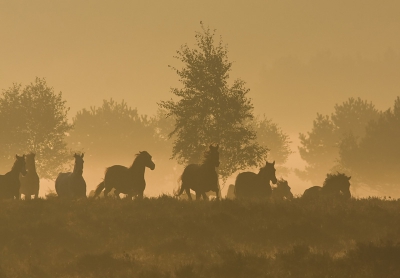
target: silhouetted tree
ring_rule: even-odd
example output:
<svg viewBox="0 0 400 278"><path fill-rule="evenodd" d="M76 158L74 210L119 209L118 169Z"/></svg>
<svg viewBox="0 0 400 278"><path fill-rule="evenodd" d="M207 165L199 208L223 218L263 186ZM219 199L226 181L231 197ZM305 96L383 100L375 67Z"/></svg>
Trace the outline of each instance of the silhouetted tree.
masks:
<svg viewBox="0 0 400 278"><path fill-rule="evenodd" d="M221 161L219 172L224 179L235 171L256 165L264 160L267 149L261 146L256 140L256 133L252 125L253 115L253 106L250 100L246 96L250 90L245 87L245 82L239 79L234 80L232 86L228 85L229 74L232 65L227 56L228 52L227 47L222 44L222 39L218 44L214 42L215 31L206 28L201 24L202 32L196 32L196 49L183 44L175 57L183 63L183 69L172 67L178 75L183 87L171 89L172 94L179 98L176 100L162 101L159 105L166 110L168 116L173 116L176 120L174 129L169 136L176 136L173 145L172 156L181 164L199 163L203 153L211 143L218 143L220 147Z"/></svg>
<svg viewBox="0 0 400 278"><path fill-rule="evenodd" d="M102 107L92 107L88 109L79 110L73 120L74 127L70 134L68 141L72 149L86 152L86 158L104 159L105 158L120 157L127 153L132 154L144 149L150 144L153 133L148 116L139 115L137 109L130 108L125 101L119 103L111 99L103 101Z"/></svg>
<svg viewBox="0 0 400 278"><path fill-rule="evenodd" d="M346 136L340 145L340 164L351 173L358 181L363 183L374 189L384 192L395 191L399 191L398 186L400 178L400 146L399 142L400 136L400 97L396 97L393 109L389 109L381 114L377 120L369 122L366 128L365 136L360 139L356 138L352 133Z"/></svg>
<svg viewBox="0 0 400 278"><path fill-rule="evenodd" d="M330 117L317 114L317 118L314 121L312 131L306 134L300 133L299 137L301 145L299 148L300 157L308 163L304 171L297 170L296 172L299 177L305 180L309 180L315 183L321 182L326 174L336 168L342 168L338 162L339 156L339 145L341 141L349 135L357 141L365 135L365 129L368 123L378 117L379 113L373 104L359 98L350 98L341 104L336 104L334 113Z"/></svg>
<svg viewBox="0 0 400 278"><path fill-rule="evenodd" d="M290 154L293 153L290 147L291 142L289 136L283 132L281 128L275 123L270 119L268 119L264 116L259 119L255 119L255 129L257 136L257 141L260 145L264 146L268 146L269 149L267 154L268 156L268 160L274 161L280 165L284 164L287 160Z"/></svg>
<svg viewBox="0 0 400 278"><path fill-rule="evenodd" d="M66 106L66 102L62 97L62 92L56 94L53 88L48 86L44 78L36 78L35 82L22 88L22 84L15 84L7 90L3 90L0 100L0 146L0 161L1 165L11 165L16 153L23 154L21 153L36 152L36 165L38 173L41 178L53 179L59 171L63 170L63 165L68 159L68 153L64 139L67 132L71 129L71 125L67 122L67 114L69 110Z"/></svg>

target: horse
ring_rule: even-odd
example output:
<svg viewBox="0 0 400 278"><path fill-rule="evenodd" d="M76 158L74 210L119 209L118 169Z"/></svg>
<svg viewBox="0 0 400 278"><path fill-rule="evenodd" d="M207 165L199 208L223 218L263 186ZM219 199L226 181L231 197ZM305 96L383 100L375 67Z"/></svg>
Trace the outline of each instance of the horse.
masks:
<svg viewBox="0 0 400 278"><path fill-rule="evenodd" d="M59 197L64 198L86 198L86 183L82 175L83 173L83 169L84 159L83 161L84 154L79 155L79 154L74 153L75 162L73 172L59 173L56 179L55 184L55 188L57 193Z"/></svg>
<svg viewBox="0 0 400 278"><path fill-rule="evenodd" d="M351 177L349 177L342 173L338 173L336 174L328 174L324 182L322 187L318 186L314 186L307 189L303 192L302 198L309 199L313 199L322 197L335 198L340 197L338 198L351 199L350 186L350 182Z"/></svg>
<svg viewBox="0 0 400 278"><path fill-rule="evenodd" d="M104 197L107 197L108 193L114 188L115 189L114 193L115 197L120 198L119 195L120 193L127 194L129 199L133 199L131 198L134 197L142 199L146 184L144 177L145 169L146 167L152 170L156 169L155 168L155 164L152 160L152 156L146 151L140 151L136 156L132 164L129 168L120 165L116 165L106 168L105 174L104 181L99 184L96 189L93 197L97 198L104 189Z"/></svg>
<svg viewBox="0 0 400 278"><path fill-rule="evenodd" d="M227 191L226 198L227 199L235 199L235 188L234 184L230 184Z"/></svg>
<svg viewBox="0 0 400 278"><path fill-rule="evenodd" d="M36 171L35 162L35 155L34 153L30 153L25 156L26 168L26 175L22 175L22 174L19 175L20 185L19 193L21 198L22 194L24 195L26 200L30 200L31 199L31 195L35 195L35 199L39 198L38 197L39 189L39 177Z"/></svg>
<svg viewBox="0 0 400 278"><path fill-rule="evenodd" d="M283 179L279 179L277 182L277 187L273 187L272 190L272 198L276 200L289 200L293 199L293 195L287 181Z"/></svg>
<svg viewBox="0 0 400 278"><path fill-rule="evenodd" d="M25 155L21 156L16 155L16 159L11 170L4 175L0 175L0 199L15 199L13 198L20 199L20 196L19 192L20 188L20 184L19 175L20 173L24 175L26 174L26 168Z"/></svg>
<svg viewBox="0 0 400 278"><path fill-rule="evenodd" d="M272 189L270 185L271 180L273 184L277 184L277 179L275 175L276 170L274 166L275 162L269 164L267 160L265 167L260 168L258 175L252 172L243 172L238 174L235 181L235 195L237 199L250 199L259 200L268 199L272 193Z"/></svg>
<svg viewBox="0 0 400 278"><path fill-rule="evenodd" d="M196 192L196 200L200 200L201 196L205 200L209 200L206 192L210 191L214 191L218 200L220 197L218 178L218 175L215 169L220 164L219 159L218 145L216 146L210 145L209 150L204 153L204 161L200 164L190 164L186 166L180 178L181 184L179 191L175 196L178 197L185 191L187 195L189 200L192 200L190 189Z"/></svg>

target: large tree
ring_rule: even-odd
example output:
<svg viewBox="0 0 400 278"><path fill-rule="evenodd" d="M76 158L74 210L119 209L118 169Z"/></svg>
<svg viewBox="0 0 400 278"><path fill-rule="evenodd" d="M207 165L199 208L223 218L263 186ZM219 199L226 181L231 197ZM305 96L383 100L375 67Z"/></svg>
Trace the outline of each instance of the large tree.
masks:
<svg viewBox="0 0 400 278"><path fill-rule="evenodd" d="M365 136L360 139L356 138L351 134L345 137L340 144L340 162L342 166L350 172L357 181L367 185L369 187L384 193L389 193L394 191L398 194L400 191L398 187L400 176L400 146L399 142L400 134L400 96L395 101L393 109L389 109L381 114L377 120L369 122L366 129Z"/></svg>
<svg viewBox="0 0 400 278"><path fill-rule="evenodd" d="M215 43L215 32L201 25L202 31L195 34L196 42L196 48L191 48L185 43L177 53L176 58L184 64L181 69L172 67L177 73L183 88L172 88L171 92L177 98L161 102L159 106L167 110L167 116L173 116L176 120L174 129L169 136L176 136L173 145L172 155L180 164L197 163L201 161L202 154L210 144L219 144L220 148L221 164L219 172L224 179L237 170L257 165L264 160L267 150L256 141L256 133L252 125L253 117L253 105L247 96L249 89L245 87L245 81L238 79L234 80L232 84L228 85L229 73L233 64L228 60L228 51L221 39Z"/></svg>
<svg viewBox="0 0 400 278"><path fill-rule="evenodd" d="M297 170L296 172L300 178L311 181L316 184L322 182L326 174L336 169L342 168L339 162L339 146L342 140L350 136L357 141L365 135L365 129L368 123L378 118L379 112L371 102L357 98L350 98L341 104L335 104L334 111L330 117L327 115L317 114L317 118L314 120L312 130L306 134L300 133L299 137L301 145L299 148L300 157L308 163L304 171Z"/></svg>
<svg viewBox="0 0 400 278"><path fill-rule="evenodd" d="M36 78L34 82L22 88L22 84L13 84L9 89L3 90L0 100L0 163L2 168L11 166L16 153L36 152L36 165L40 178L54 179L58 172L62 170L65 163L67 161L69 152L67 150L65 140L66 133L71 129L71 125L67 122L67 115L69 108L66 107L66 102L62 97L62 92L55 93L53 88L48 86L44 78Z"/></svg>

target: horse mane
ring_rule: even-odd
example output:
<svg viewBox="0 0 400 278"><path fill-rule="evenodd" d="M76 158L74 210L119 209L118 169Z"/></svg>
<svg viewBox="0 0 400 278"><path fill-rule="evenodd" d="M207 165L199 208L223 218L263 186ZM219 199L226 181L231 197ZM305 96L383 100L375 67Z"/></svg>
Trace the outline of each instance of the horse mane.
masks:
<svg viewBox="0 0 400 278"><path fill-rule="evenodd" d="M139 162L139 160L146 156L150 156L150 154L146 151L140 151L139 153L135 154L135 158L132 164L132 167L135 163Z"/></svg>
<svg viewBox="0 0 400 278"><path fill-rule="evenodd" d="M323 187L340 182L347 181L351 178L347 176L343 173L339 173L339 172L336 174L330 174L328 173L326 178L323 184Z"/></svg>

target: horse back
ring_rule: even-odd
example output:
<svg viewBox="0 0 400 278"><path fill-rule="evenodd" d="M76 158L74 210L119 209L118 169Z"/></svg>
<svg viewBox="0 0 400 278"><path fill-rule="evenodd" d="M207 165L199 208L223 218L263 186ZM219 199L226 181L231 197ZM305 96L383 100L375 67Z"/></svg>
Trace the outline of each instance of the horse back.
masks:
<svg viewBox="0 0 400 278"><path fill-rule="evenodd" d="M314 186L305 190L303 194L302 198L318 198L320 196L322 189L322 187L318 186Z"/></svg>
<svg viewBox="0 0 400 278"><path fill-rule="evenodd" d="M244 198L261 199L269 197L271 194L271 186L268 184L263 184L258 178L257 174L250 172L243 172L239 173L235 181L235 194L236 198Z"/></svg>
<svg viewBox="0 0 400 278"><path fill-rule="evenodd" d="M63 197L67 197L70 195L69 184L69 178L72 173L70 172L66 172L68 173L59 173L56 179L55 184L55 188L58 195L58 196Z"/></svg>
<svg viewBox="0 0 400 278"><path fill-rule="evenodd" d="M104 180L104 184L105 188L110 190L113 188L122 193L127 194L138 194L140 190L142 193L145 188L145 182L144 177L137 176L131 171L127 167L120 165L114 165L106 169Z"/></svg>
<svg viewBox="0 0 400 278"><path fill-rule="evenodd" d="M219 190L218 185L218 175L214 168L210 168L203 165L195 164L189 164L184 170L181 177L182 183L183 188L188 188L193 190L196 192L204 193L210 191L216 192Z"/></svg>
<svg viewBox="0 0 400 278"><path fill-rule="evenodd" d="M0 175L0 199L13 199L14 197L19 198L19 194L20 184L19 177L14 173L10 171L4 175Z"/></svg>

